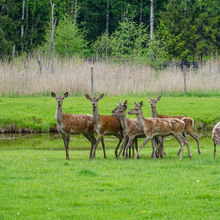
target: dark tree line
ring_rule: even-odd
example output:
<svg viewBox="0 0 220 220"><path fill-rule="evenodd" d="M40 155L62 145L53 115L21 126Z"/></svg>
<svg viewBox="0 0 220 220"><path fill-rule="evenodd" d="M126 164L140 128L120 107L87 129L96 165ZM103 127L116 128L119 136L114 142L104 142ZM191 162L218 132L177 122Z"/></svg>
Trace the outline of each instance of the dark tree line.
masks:
<svg viewBox="0 0 220 220"><path fill-rule="evenodd" d="M220 1L216 0L154 0L154 20L155 40L159 42L159 47L163 49L167 59L189 59L193 60L197 59L201 59L205 56L211 56L219 53L220 45L220 35L219 31L220 23ZM57 27L64 16L68 16L77 27L77 28L83 32L84 37L87 42L87 53L92 50L92 46L97 39L105 32L110 36L118 29L120 25L128 16L132 15L132 21L138 25L141 24L149 33L150 29L150 0L145 1L143 0L53 0L54 6L54 16ZM46 41L45 37L50 26L51 14L51 6L49 0L0 0L0 57L5 58L10 57L14 46L17 53L19 54L23 52L29 53L40 47ZM151 48L148 44L147 48Z"/></svg>

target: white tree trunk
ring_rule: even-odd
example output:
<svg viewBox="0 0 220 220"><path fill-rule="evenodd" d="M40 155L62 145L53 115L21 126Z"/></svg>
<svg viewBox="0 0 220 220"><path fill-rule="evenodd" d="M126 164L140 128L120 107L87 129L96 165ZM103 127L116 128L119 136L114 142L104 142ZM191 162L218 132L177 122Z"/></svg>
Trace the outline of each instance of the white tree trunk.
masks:
<svg viewBox="0 0 220 220"><path fill-rule="evenodd" d="M154 5L153 0L150 0L150 37L151 41L153 38L154 24Z"/></svg>
<svg viewBox="0 0 220 220"><path fill-rule="evenodd" d="M22 3L22 16L21 21L22 19L21 32L21 49L23 53L24 47L24 38L23 40L24 36L24 23L25 9L25 0L23 0Z"/></svg>
<svg viewBox="0 0 220 220"><path fill-rule="evenodd" d="M55 29L54 14L54 3L53 5L52 0L50 0L51 8L51 72L54 73L54 35Z"/></svg>

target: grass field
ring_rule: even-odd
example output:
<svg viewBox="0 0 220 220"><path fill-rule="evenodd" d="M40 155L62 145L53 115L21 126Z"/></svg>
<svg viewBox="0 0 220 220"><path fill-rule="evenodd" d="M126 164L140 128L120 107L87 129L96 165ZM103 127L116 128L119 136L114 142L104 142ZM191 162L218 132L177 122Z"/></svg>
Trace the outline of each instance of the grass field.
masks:
<svg viewBox="0 0 220 220"><path fill-rule="evenodd" d="M168 136L165 141L166 159L150 159L151 151L151 142L140 152L141 160L116 160L113 155L117 139L111 136L105 137L107 151L107 160L103 159L103 153L99 145L95 160L89 161L89 152L90 144L83 136L71 136L70 147L70 161L66 161L63 142L59 135L21 135L14 134L8 135L0 134L0 219L109 219L216 219L220 219L220 151L217 146L216 160L213 160L213 145L210 135L210 129L215 122L220 120L220 97L163 97L157 106L159 114L186 115L193 117L197 128L203 127L202 132L195 131L199 135L202 155L198 156L196 143L192 138L188 138L190 142L191 151L193 158L189 159L185 147L182 162L176 154L179 148L179 144ZM55 126L56 100L50 97L24 97L8 98L0 97L0 127L6 127L10 124L19 128L25 127L39 131L47 132L51 126ZM128 99L128 110L133 106L133 101L144 101L144 116L150 116L150 108L147 96L135 96L130 95L118 97L104 97L99 103L99 110L101 114L110 114L119 98L123 101ZM83 97L68 97L63 104L63 112L76 113L92 113L91 103ZM206 134L205 138L202 134L207 129ZM139 146L144 141L140 139Z"/></svg>
<svg viewBox="0 0 220 220"><path fill-rule="evenodd" d="M18 97L12 98L0 97L0 127L7 128L5 127L19 128L18 130L22 128L27 128L31 130L48 132L50 127L55 127L56 125L55 117L56 107L56 100L48 96L43 97ZM220 96L200 97L170 97L162 96L161 100L157 105L157 110L159 114L176 115L186 115L191 117L194 119L196 128L202 130L202 132L206 130L210 131L215 123L220 120L220 113L219 109L220 103ZM147 96L142 96L128 95L126 96L106 96L101 100L100 100L98 105L100 114L111 114L112 108L113 110L119 99L123 102L126 98L128 101L128 109L132 108L134 104L134 100L139 101L143 100L144 104L143 110L145 117L151 117L150 111L150 107ZM91 102L83 96L73 97L69 97L64 100L63 107L63 112L77 114L92 114L92 109Z"/></svg>
<svg viewBox="0 0 220 220"><path fill-rule="evenodd" d="M189 138L193 159L188 158L186 148L181 162L176 155L179 147L176 141L165 141L166 159L150 159L151 150L150 143L141 151L141 160L115 160L114 155L114 147L116 143L107 138L106 145L108 146L107 159L103 159L103 154L99 147L95 160L89 161L89 145L81 146L83 150L76 150L80 141L71 140L70 161L66 161L63 145L61 138L49 138L43 135L43 139L36 137L20 137L16 145L16 138L6 142L1 142L0 149L0 219L190 219L220 219L220 175L219 171L220 163L220 152L217 148L217 158L213 161L213 147L210 137L200 139L202 155L198 156L195 141ZM20 150L15 149L25 143ZM26 142L21 139L26 138Z"/></svg>

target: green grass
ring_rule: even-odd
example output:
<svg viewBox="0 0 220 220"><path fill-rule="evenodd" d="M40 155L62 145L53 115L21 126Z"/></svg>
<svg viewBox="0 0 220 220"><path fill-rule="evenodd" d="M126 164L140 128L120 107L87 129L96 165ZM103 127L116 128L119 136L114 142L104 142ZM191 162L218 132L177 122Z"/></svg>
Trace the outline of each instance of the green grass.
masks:
<svg viewBox="0 0 220 220"><path fill-rule="evenodd" d="M150 158L151 150L150 143L140 152L141 160L115 160L114 155L114 147L117 142L106 141L107 149L107 160L103 159L103 154L101 150L97 151L96 160L89 161L89 142L80 145L79 140L71 139L70 161L66 161L63 144L60 137L53 139L45 135L30 138L21 136L17 139L12 139L5 142L0 142L0 219L126 219L219 219L220 213L220 176L219 172L220 162L220 152L217 148L216 160L213 160L213 145L210 138L201 138L201 156L197 155L196 142L189 138L193 159L189 160L185 147L183 160L179 161L176 155L179 147L176 141L165 141L166 158L154 160ZM85 150L73 150L80 146Z"/></svg>
<svg viewBox="0 0 220 220"><path fill-rule="evenodd" d="M46 96L44 97L39 97L18 97L12 98L0 97L0 127L7 127L13 126L21 129L22 127L31 129L38 131L48 132L50 127L55 127L56 125L55 117L56 107L56 102L54 98ZM210 131L215 123L220 120L220 114L219 110L220 102L220 97L216 96L204 97L193 96L189 97L167 97L165 95L157 105L158 114L177 115L186 115L191 117L194 119L196 128ZM124 101L126 98L128 101L128 110L133 106L133 101L144 101L144 106L143 108L145 117L150 117L150 108L147 96L128 95L126 96L116 96L112 97L108 96L99 101L99 110L100 114L111 114L111 112L118 100ZM79 96L75 97L69 97L64 100L63 107L63 112L77 114L92 114L92 109L91 102L83 96Z"/></svg>

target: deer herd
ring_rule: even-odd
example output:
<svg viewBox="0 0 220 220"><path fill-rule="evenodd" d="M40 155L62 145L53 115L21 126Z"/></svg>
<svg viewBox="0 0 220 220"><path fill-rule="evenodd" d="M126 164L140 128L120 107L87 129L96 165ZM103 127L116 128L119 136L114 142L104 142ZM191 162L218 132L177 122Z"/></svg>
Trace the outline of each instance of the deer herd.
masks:
<svg viewBox="0 0 220 220"><path fill-rule="evenodd" d="M86 114L71 114L62 112L62 108L63 100L70 94L67 92L62 96L58 96L53 92L51 92L51 96L55 98L57 102L56 118L57 124L57 128L63 139L66 152L66 159L69 160L69 148L70 134L81 134L86 137L91 144L90 155L90 159L95 158L96 149L100 142L101 142L103 150L104 158L106 158L104 139L104 135L115 135L119 140L115 150L115 155L118 160L122 152L124 159L131 156L131 149L133 153L133 158L139 158L139 154L143 147L151 140L152 142L152 153L151 157L154 158L160 157L165 158L164 145L163 146L165 136L171 135L176 139L180 146L180 148L177 154L182 161L183 148L186 144L189 158L192 158L190 147L185 134L187 134L196 140L199 154L201 153L198 136L194 132L192 128L194 122L193 119L187 116L177 116L159 115L156 110L156 103L161 100L161 95L155 99L149 98L152 118L144 118L142 110L143 102L137 103L136 101L134 106L128 113L128 115L136 115L136 119L130 119L126 117L127 103L127 99L123 104L119 101L118 105L112 111L112 115L100 115L98 111L98 101L104 97L104 93L97 97L92 97L85 93L86 98L91 101L93 116ZM215 159L216 145L220 143L220 122L213 128L212 135L212 139L214 143L214 157ZM138 138L145 138L139 149L137 142ZM96 132L98 136L96 140L95 133ZM120 145L121 145L120 151L118 152Z"/></svg>

